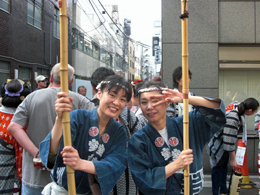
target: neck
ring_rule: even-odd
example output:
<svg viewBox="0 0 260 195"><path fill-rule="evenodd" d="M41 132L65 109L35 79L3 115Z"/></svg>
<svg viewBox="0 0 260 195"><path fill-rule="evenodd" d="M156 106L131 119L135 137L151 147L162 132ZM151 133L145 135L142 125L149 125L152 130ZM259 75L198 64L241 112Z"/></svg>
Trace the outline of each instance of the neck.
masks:
<svg viewBox="0 0 260 195"><path fill-rule="evenodd" d="M93 96L98 92L92 88L92 92Z"/></svg>
<svg viewBox="0 0 260 195"><path fill-rule="evenodd" d="M180 93L182 93L182 86L178 86L178 88L177 88Z"/></svg>
<svg viewBox="0 0 260 195"><path fill-rule="evenodd" d="M151 125L158 131L159 131L165 128L166 126L166 119L165 119L163 120L162 120L158 122L152 123L150 122Z"/></svg>
<svg viewBox="0 0 260 195"><path fill-rule="evenodd" d="M100 108L99 106L97 110L99 121L99 125L100 135L101 135L103 134L108 123L111 117L106 116L100 109Z"/></svg>
<svg viewBox="0 0 260 195"><path fill-rule="evenodd" d="M54 83L50 83L48 87L61 87L61 85L59 84Z"/></svg>

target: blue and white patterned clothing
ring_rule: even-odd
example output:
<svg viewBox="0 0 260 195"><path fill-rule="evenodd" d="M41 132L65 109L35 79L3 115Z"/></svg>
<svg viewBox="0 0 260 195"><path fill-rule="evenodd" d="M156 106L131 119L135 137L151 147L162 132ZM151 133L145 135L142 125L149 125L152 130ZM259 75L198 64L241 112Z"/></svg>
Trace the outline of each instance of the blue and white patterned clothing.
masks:
<svg viewBox="0 0 260 195"><path fill-rule="evenodd" d="M183 115L176 118L169 118L167 115L166 120L166 125L169 142L169 147L165 142L156 129L149 123L144 127L136 132L129 141L129 153L128 155L129 165L133 175L134 180L137 186L143 194L158 195L168 194L175 195L183 194L182 189L184 184L183 169L179 170L173 175L166 180L165 166L171 162L177 159L183 148ZM214 109L201 106L195 106L196 109L189 113L189 146L193 151L194 160L190 167L190 194L199 194L203 186L203 174L202 155L204 146L210 139L212 135L223 127L226 121L225 118L225 108L222 101L220 109Z"/></svg>
<svg viewBox="0 0 260 195"><path fill-rule="evenodd" d="M126 144L127 136L124 127L111 118L102 136L99 133L99 127L97 109L96 107L93 111L79 110L73 111L70 113L72 146L78 151L80 158L92 161L95 167L97 175L96 175L102 194L108 194L114 186L126 168L127 163ZM51 173L52 178L58 185L68 189L67 182L66 168L64 164L60 153L64 146L62 135L61 141L54 166ZM88 173L75 170L76 193L81 194L87 194L92 193L89 184ZM50 141L50 137L51 133L49 133L47 137L40 143L40 156L42 159L45 166L52 169L48 161Z"/></svg>

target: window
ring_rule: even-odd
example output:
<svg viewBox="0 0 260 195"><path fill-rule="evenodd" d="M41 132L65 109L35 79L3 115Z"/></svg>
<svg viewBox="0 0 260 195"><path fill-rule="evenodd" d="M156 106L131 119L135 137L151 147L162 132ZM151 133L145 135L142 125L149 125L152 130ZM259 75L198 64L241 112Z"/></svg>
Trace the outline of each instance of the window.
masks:
<svg viewBox="0 0 260 195"><path fill-rule="evenodd" d="M93 44L93 57L99 60L100 58L100 50L99 46L98 46L95 44Z"/></svg>
<svg viewBox="0 0 260 195"><path fill-rule="evenodd" d="M2 84L6 82L8 78L9 80L10 78L10 64L7 62L0 61L0 83ZM1 93L1 89L0 87L0 91Z"/></svg>
<svg viewBox="0 0 260 195"><path fill-rule="evenodd" d="M112 66L112 55L106 51L106 50L102 48L101 50L100 59L100 60L108 65Z"/></svg>
<svg viewBox="0 0 260 195"><path fill-rule="evenodd" d="M40 29L42 29L42 0L28 0L27 3L28 7L27 18L27 22L32 25Z"/></svg>
<svg viewBox="0 0 260 195"><path fill-rule="evenodd" d="M31 90L31 69L29 68L23 67L19 67L18 72L18 78L22 80L26 83L27 83L28 86Z"/></svg>
<svg viewBox="0 0 260 195"><path fill-rule="evenodd" d="M37 74L39 75L43 75L48 78L49 78L48 70L47 69L37 68Z"/></svg>
<svg viewBox="0 0 260 195"><path fill-rule="evenodd" d="M260 70L254 69L221 69L219 72L219 97L223 100L226 107L231 103L235 101L241 102L250 97L257 99L259 103L260 101L260 91L258 90L260 87ZM254 123L255 115L251 115L253 116L245 116L246 118L247 129L250 130L254 130ZM244 64L244 68L248 65Z"/></svg>
<svg viewBox="0 0 260 195"><path fill-rule="evenodd" d="M0 0L0 9L4 10L10 13L10 0Z"/></svg>
<svg viewBox="0 0 260 195"><path fill-rule="evenodd" d="M55 8L54 9L54 16L53 29L53 33L54 37L58 38L59 40L60 38L60 29L59 14L59 9Z"/></svg>

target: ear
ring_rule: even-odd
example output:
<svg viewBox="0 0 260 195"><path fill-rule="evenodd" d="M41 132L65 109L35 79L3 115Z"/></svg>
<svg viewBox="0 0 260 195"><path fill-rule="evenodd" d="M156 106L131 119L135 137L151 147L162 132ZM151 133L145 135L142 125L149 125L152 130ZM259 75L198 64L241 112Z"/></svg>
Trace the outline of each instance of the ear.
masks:
<svg viewBox="0 0 260 195"><path fill-rule="evenodd" d="M70 81L69 86L71 86L74 81L74 78L72 78L71 83Z"/></svg>
<svg viewBox="0 0 260 195"><path fill-rule="evenodd" d="M53 75L51 75L50 80L49 78L50 83L53 83Z"/></svg>
<svg viewBox="0 0 260 195"><path fill-rule="evenodd" d="M102 94L102 93L100 89L99 89L97 93L97 97L100 101Z"/></svg>

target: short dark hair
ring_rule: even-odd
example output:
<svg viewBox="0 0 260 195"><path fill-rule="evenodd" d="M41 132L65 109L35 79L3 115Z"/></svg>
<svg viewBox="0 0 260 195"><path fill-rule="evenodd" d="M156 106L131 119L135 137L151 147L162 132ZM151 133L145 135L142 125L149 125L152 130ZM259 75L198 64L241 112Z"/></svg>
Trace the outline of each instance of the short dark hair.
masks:
<svg viewBox="0 0 260 195"><path fill-rule="evenodd" d="M14 79L6 83L5 83L1 86L1 90L2 104L3 105L7 107L12 107L17 108L19 105L27 95L31 93L30 89L28 87L25 83L22 85L21 82L16 79ZM21 91L19 96L10 96L7 94L4 93L7 91L11 93L16 93L20 91L23 85L23 89L22 93Z"/></svg>
<svg viewBox="0 0 260 195"><path fill-rule="evenodd" d="M86 90L86 87L82 85L78 87L78 93L80 89L81 88L85 88Z"/></svg>
<svg viewBox="0 0 260 195"><path fill-rule="evenodd" d="M178 88L178 82L176 82L182 78L182 66L179 66L175 69L174 70L172 75L173 83L173 88ZM192 74L190 70L189 71L189 75L190 79L192 78Z"/></svg>
<svg viewBox="0 0 260 195"><path fill-rule="evenodd" d="M135 84L133 86L134 97L137 97L138 95L138 91L142 86L144 83L143 81L140 81Z"/></svg>
<svg viewBox="0 0 260 195"><path fill-rule="evenodd" d="M116 91L117 93L120 89L124 89L126 93L127 102L129 102L131 100L132 94L132 89L130 85L127 81L124 80L124 78L118 75L109 75L111 76L107 76L103 81L105 81L101 83L100 89L102 92L106 89L109 93L113 87L116 87ZM107 81L109 82L106 82Z"/></svg>
<svg viewBox="0 0 260 195"><path fill-rule="evenodd" d="M99 83L104 80L107 76L111 75L115 75L114 71L111 69L109 69L104 67L100 67L96 69L91 76L91 85L96 88Z"/></svg>

